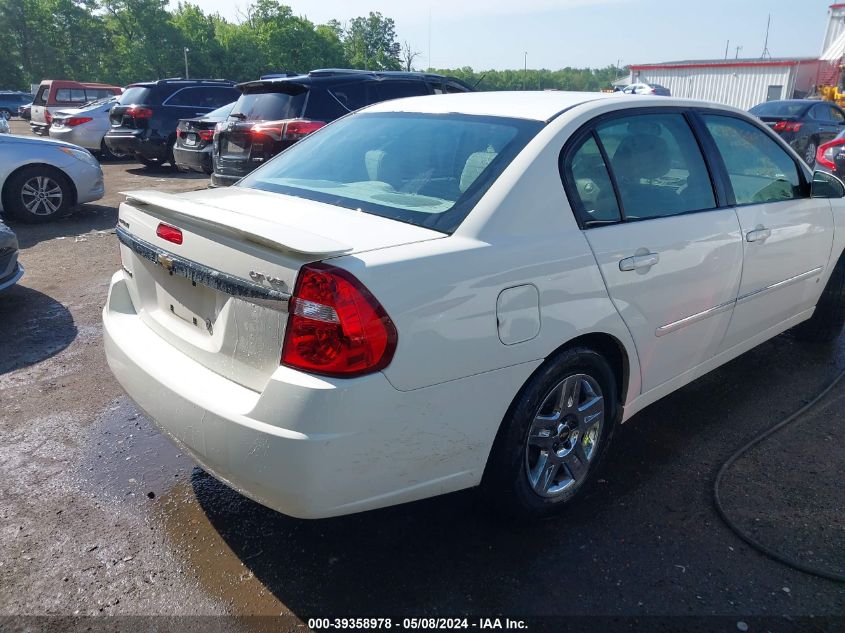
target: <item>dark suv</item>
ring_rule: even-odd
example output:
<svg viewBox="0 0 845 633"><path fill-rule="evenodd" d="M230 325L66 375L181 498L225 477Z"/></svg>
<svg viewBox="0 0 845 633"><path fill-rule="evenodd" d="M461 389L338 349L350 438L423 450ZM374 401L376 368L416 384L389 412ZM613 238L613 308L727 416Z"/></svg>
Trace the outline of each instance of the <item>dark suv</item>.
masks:
<svg viewBox="0 0 845 633"><path fill-rule="evenodd" d="M175 142L178 120L201 116L237 99L241 95L234 87L234 82L221 80L165 79L153 82L132 84L125 91L110 112L110 128L104 139L106 145L113 153L134 155L138 161L147 166L160 165L168 162L175 166L172 149Z"/></svg>
<svg viewBox="0 0 845 633"><path fill-rule="evenodd" d="M214 137L212 186L231 185L298 140L328 123L354 110L377 102L404 97L472 91L470 87L456 79L429 73L391 71L378 72L337 69L324 69L297 76L270 78L242 83L236 86L242 93L227 120L219 123Z"/></svg>

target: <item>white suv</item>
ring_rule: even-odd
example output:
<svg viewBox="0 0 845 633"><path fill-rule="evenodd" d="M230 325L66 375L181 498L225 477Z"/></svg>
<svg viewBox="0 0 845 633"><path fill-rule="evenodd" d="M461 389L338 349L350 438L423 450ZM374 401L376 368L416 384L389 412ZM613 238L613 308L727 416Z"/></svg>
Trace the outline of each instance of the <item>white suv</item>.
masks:
<svg viewBox="0 0 845 633"><path fill-rule="evenodd" d="M389 101L351 114L314 133L229 189L174 195L151 191L130 193L119 214L122 269L114 275L103 315L109 365L131 397L208 471L258 502L297 517L326 517L391 505L480 485L493 503L515 513L537 517L563 506L595 479L597 469L618 425L651 403L789 328L805 339L832 340L844 321L845 186L831 174L813 174L775 134L741 110L668 98L615 99L598 94L547 92L442 95Z"/></svg>

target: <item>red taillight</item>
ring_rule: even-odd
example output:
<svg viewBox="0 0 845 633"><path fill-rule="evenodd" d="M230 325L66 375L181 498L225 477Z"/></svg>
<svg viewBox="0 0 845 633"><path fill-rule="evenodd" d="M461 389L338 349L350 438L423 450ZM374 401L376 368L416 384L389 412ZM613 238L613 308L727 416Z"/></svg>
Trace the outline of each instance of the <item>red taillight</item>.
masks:
<svg viewBox="0 0 845 633"><path fill-rule="evenodd" d="M817 149L816 160L817 163L827 168L835 171L836 167L835 163L833 161L833 155L837 147L845 146L845 138L835 139L827 143L823 144Z"/></svg>
<svg viewBox="0 0 845 633"><path fill-rule="evenodd" d="M125 112L126 115L133 117L136 119L149 119L153 117L153 112L151 109L137 106L130 106Z"/></svg>
<svg viewBox="0 0 845 633"><path fill-rule="evenodd" d="M47 124L51 124L53 119L53 117L49 110L45 109L45 121Z"/></svg>
<svg viewBox="0 0 845 633"><path fill-rule="evenodd" d="M209 142L213 140L214 130L201 130L197 132L197 133L200 138L204 141Z"/></svg>
<svg viewBox="0 0 845 633"><path fill-rule="evenodd" d="M278 121L258 123L253 126L250 132L253 136L268 136L277 141L284 140L296 141L326 125L324 121L298 120L290 120L288 121Z"/></svg>
<svg viewBox="0 0 845 633"><path fill-rule="evenodd" d="M299 275L289 309L289 316L281 358L282 364L309 372L338 377L350 377L381 370L390 363L396 347L398 336L394 324L376 298L351 273L325 264L317 263L304 266Z"/></svg>
<svg viewBox="0 0 845 633"><path fill-rule="evenodd" d="M181 230L175 227L160 222L156 230L157 236L167 241L180 245L183 243L183 235Z"/></svg>
<svg viewBox="0 0 845 633"><path fill-rule="evenodd" d="M784 121L778 121L773 127L774 131L779 132L799 132L803 124L799 122Z"/></svg>
<svg viewBox="0 0 845 633"><path fill-rule="evenodd" d="M176 137L179 138L181 138L183 135L183 131L179 129L177 129L176 133Z"/></svg>
<svg viewBox="0 0 845 633"><path fill-rule="evenodd" d="M65 120L65 126L72 127L87 123L94 119L91 117L72 117Z"/></svg>

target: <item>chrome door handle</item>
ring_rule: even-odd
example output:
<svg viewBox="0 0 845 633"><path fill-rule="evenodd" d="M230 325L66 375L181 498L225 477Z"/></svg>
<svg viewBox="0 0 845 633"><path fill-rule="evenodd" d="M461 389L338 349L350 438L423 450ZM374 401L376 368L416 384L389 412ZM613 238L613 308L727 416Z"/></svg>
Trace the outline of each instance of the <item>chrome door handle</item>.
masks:
<svg viewBox="0 0 845 633"><path fill-rule="evenodd" d="M631 271L643 269L647 269L655 265L659 262L659 254L655 253L647 253L645 254L637 255L622 259L619 263L619 267L620 271Z"/></svg>
<svg viewBox="0 0 845 633"><path fill-rule="evenodd" d="M746 235L746 240L749 242L757 242L755 241L763 242L771 236L771 230L762 226L763 225L759 225L753 230L749 231Z"/></svg>

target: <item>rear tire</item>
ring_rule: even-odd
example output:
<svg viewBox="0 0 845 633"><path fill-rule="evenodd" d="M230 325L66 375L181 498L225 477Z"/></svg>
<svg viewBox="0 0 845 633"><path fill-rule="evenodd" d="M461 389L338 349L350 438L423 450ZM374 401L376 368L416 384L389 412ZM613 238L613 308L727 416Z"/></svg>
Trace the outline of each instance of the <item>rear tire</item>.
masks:
<svg viewBox="0 0 845 633"><path fill-rule="evenodd" d="M555 353L525 384L511 405L499 430L485 470L481 485L482 493L490 505L508 515L522 519L536 519L560 512L582 496L595 480L597 472L611 442L619 414L618 389L612 369L602 355L587 347L575 347Z"/></svg>
<svg viewBox="0 0 845 633"><path fill-rule="evenodd" d="M3 206L11 216L29 223L43 223L65 215L72 209L74 202L74 192L72 184L62 172L52 167L43 164L22 169L8 179L3 190Z"/></svg>
<svg viewBox="0 0 845 633"><path fill-rule="evenodd" d="M136 154L136 160L141 163L144 167L149 168L157 167L161 165L161 164L158 160L146 158Z"/></svg>
<svg viewBox="0 0 845 633"><path fill-rule="evenodd" d="M101 143L99 155L100 155L101 160L112 161L123 160L127 158L127 155L125 154L116 153L110 150L104 140Z"/></svg>
<svg viewBox="0 0 845 633"><path fill-rule="evenodd" d="M0 116L1 116L7 120L10 120L12 117L12 112L8 109L4 108L0 108Z"/></svg>
<svg viewBox="0 0 845 633"><path fill-rule="evenodd" d="M816 306L813 316L793 329L794 337L800 340L810 342L830 342L836 339L839 335L845 322L845 257L840 257L836 264Z"/></svg>
<svg viewBox="0 0 845 633"><path fill-rule="evenodd" d="M804 159L807 164L812 168L814 167L816 160L817 145L815 139L811 139L808 143L804 153Z"/></svg>

